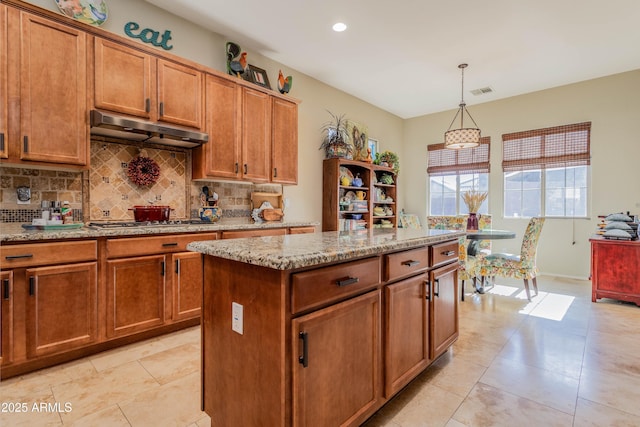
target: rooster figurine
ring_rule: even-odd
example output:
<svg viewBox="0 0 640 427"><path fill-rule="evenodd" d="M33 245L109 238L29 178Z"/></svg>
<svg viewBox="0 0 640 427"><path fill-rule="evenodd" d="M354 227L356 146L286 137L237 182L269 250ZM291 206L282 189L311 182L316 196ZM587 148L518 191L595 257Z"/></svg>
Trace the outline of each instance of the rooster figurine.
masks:
<svg viewBox="0 0 640 427"><path fill-rule="evenodd" d="M226 46L227 58L227 70L229 74L238 76L239 78L241 74L244 74L247 66L247 52L241 52L240 46L232 42L227 42Z"/></svg>
<svg viewBox="0 0 640 427"><path fill-rule="evenodd" d="M287 75L286 80L283 75L282 70L279 70L278 83L278 89L281 94L285 94L289 92L291 88L292 84L292 76L288 76Z"/></svg>

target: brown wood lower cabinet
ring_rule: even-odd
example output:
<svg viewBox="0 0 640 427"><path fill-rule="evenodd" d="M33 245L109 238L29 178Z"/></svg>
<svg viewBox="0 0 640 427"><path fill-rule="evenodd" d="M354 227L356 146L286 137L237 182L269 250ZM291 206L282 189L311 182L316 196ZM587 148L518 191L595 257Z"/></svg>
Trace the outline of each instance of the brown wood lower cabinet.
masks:
<svg viewBox="0 0 640 427"><path fill-rule="evenodd" d="M428 277L426 272L386 287L386 346L385 365L386 369L385 388L385 396L390 397L402 388L431 362L429 355L429 300Z"/></svg>
<svg viewBox="0 0 640 427"><path fill-rule="evenodd" d="M107 261L107 337L113 337L125 335L162 325L165 321L165 255L152 255L154 256L135 257Z"/></svg>
<svg viewBox="0 0 640 427"><path fill-rule="evenodd" d="M171 275L172 277L172 320L178 320L200 317L201 311L203 275L203 258L201 254L193 252L185 252L181 253L172 254L170 265L172 269Z"/></svg>
<svg viewBox="0 0 640 427"><path fill-rule="evenodd" d="M380 406L382 398L381 310L380 289L365 294L294 319L292 323L292 346L300 356L293 359L293 424L297 426L334 426L359 424L374 410Z"/></svg>
<svg viewBox="0 0 640 427"><path fill-rule="evenodd" d="M434 360L436 358L446 351L457 338L459 329L458 326L458 283L457 276L458 264L454 263L436 269L430 272L431 302L431 316L430 323L431 345L431 355Z"/></svg>
<svg viewBox="0 0 640 427"><path fill-rule="evenodd" d="M0 271L0 279L1 291L0 300L0 363L5 363L11 360L12 351L13 323L13 296L12 298L14 284L13 281L13 271Z"/></svg>
<svg viewBox="0 0 640 427"><path fill-rule="evenodd" d="M88 345L97 341L97 262L26 269L28 287L27 310L27 357L33 357L66 351Z"/></svg>

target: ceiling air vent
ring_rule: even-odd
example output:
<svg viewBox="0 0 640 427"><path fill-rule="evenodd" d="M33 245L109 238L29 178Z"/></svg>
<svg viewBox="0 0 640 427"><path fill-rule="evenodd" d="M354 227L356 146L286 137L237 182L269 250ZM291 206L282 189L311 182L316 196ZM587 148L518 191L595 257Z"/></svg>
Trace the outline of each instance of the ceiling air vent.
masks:
<svg viewBox="0 0 640 427"><path fill-rule="evenodd" d="M476 96L494 92L492 91L494 90L490 87L483 87L485 88L481 88L469 91L473 94L476 95Z"/></svg>

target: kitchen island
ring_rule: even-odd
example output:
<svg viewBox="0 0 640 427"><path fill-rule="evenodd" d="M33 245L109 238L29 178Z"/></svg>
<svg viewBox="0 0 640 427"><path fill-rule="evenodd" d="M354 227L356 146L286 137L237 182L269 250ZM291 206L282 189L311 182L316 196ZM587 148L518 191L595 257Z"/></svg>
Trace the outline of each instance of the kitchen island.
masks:
<svg viewBox="0 0 640 427"><path fill-rule="evenodd" d="M459 237L465 233L449 230L430 230L377 229L351 233L335 232L242 239L191 242L186 249L205 254L202 321L202 407L211 417L213 426L239 425L246 426L329 426L361 424L451 346L458 336L457 278Z"/></svg>

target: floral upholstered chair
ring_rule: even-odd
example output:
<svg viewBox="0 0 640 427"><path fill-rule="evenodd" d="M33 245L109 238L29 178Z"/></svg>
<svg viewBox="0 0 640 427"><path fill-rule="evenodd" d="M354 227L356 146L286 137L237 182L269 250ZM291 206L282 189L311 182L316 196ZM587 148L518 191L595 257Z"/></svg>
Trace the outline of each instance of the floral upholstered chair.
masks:
<svg viewBox="0 0 640 427"><path fill-rule="evenodd" d="M503 253L496 253L483 257L479 262L477 266L477 274L483 277L493 277L498 276L512 278L523 279L527 298L530 302L531 298L529 286L529 279L532 279L535 295L538 295L538 291L536 278L538 271L536 263L537 247L538 242L544 222L545 218L531 218L524 234L521 249L520 255L516 255Z"/></svg>
<svg viewBox="0 0 640 427"><path fill-rule="evenodd" d="M461 281L461 300L464 301L464 297L465 291L464 286L466 280L472 280L475 288L477 277L478 259L490 253L490 247L482 247L477 256L470 256L467 251L468 245L466 236L459 237L459 262L460 266L458 276ZM427 226L431 229L442 229L465 230L467 222L468 215L459 215L455 216L427 216ZM479 215L479 228L490 228L491 220L491 215Z"/></svg>

